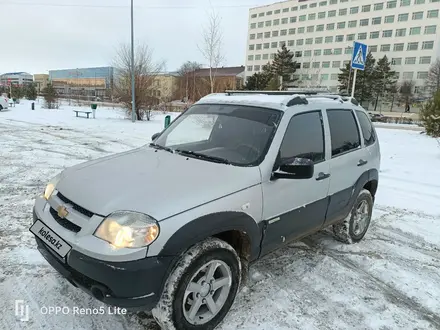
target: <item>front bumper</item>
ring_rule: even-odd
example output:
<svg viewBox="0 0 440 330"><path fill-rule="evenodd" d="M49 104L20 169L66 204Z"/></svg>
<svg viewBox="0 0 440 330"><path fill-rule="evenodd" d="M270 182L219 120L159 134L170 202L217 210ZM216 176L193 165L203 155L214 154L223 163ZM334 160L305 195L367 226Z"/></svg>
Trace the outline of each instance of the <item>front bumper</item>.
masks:
<svg viewBox="0 0 440 330"><path fill-rule="evenodd" d="M133 311L149 311L155 307L162 293L163 287L168 275L173 262L174 257L151 257L133 261L123 262L113 262L103 261L92 258L72 249L64 260L57 255L39 238L35 237L38 249L43 256L49 263L53 267L72 284L101 301L107 304L123 308ZM35 210L33 213L34 221L38 220Z"/></svg>

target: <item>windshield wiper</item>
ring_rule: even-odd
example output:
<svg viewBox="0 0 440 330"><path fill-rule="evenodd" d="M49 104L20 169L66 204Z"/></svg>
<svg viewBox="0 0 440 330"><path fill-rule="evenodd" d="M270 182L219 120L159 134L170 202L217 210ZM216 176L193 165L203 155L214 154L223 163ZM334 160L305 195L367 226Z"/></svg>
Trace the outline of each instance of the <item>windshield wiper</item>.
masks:
<svg viewBox="0 0 440 330"><path fill-rule="evenodd" d="M167 151L171 153L174 153L174 150L168 147L163 146L155 143L150 143L149 146L153 147L153 148Z"/></svg>
<svg viewBox="0 0 440 330"><path fill-rule="evenodd" d="M198 158L203 159L209 161L226 164L230 164L230 161L224 158L213 156L208 155L192 151L186 150L182 150L176 149L175 152L176 152L183 155L192 156L195 158Z"/></svg>

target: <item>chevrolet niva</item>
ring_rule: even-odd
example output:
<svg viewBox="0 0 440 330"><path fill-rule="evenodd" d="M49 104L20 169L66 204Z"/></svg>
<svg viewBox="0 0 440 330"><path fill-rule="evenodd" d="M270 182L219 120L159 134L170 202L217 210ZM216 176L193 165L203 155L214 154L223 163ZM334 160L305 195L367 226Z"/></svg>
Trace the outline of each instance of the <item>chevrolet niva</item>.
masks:
<svg viewBox="0 0 440 330"><path fill-rule="evenodd" d="M42 196L36 198L30 231L35 234L38 249L48 262L72 284L104 303L133 310L150 311L162 329L214 329L228 313L239 289L247 278L249 264L278 248L332 225L337 239L349 243L361 241L369 227L378 181L380 150L376 133L366 112L354 99L348 100L336 95L300 95L287 92L230 92L204 97L176 118L167 128L153 136L153 142L137 149L86 162L66 169L49 182Z"/></svg>

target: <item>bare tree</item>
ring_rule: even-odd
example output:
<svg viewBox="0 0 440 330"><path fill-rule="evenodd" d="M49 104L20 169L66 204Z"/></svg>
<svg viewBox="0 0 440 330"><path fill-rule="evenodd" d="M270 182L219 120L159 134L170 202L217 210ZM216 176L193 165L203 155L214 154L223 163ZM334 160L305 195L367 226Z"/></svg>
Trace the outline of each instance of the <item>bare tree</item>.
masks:
<svg viewBox="0 0 440 330"><path fill-rule="evenodd" d="M207 26L203 29L202 34L202 44L197 46L199 49L203 56L208 62L210 75L209 76L210 85L211 93L215 92L214 91L215 79L217 69L224 59L224 56L222 48L223 44L223 36L221 28L221 18L216 12L212 11L208 16L208 22Z"/></svg>
<svg viewBox="0 0 440 330"><path fill-rule="evenodd" d="M430 92L433 94L440 90L440 58L438 58L430 67L428 74L428 76L425 82L426 85Z"/></svg>
<svg viewBox="0 0 440 330"><path fill-rule="evenodd" d="M197 62L187 61L179 68L178 73L181 78L181 81L184 85L184 97L186 102L188 102L190 98L190 89L194 89L195 87L193 83L192 85L193 80L195 80L195 76L194 74L196 70L201 69L202 65L201 64ZM192 93L193 95L194 97L194 93Z"/></svg>
<svg viewBox="0 0 440 330"><path fill-rule="evenodd" d="M415 83L411 80L405 80L400 84L399 89L399 101L405 104L405 108L411 104L414 96L413 92Z"/></svg>
<svg viewBox="0 0 440 330"><path fill-rule="evenodd" d="M164 67L164 62L153 62L153 51L146 44L136 45L135 54L134 72L135 76L135 104L137 120L143 120L145 116L148 121L151 117L151 108L159 103L158 98L152 95L153 83L157 75ZM132 83L131 76L132 72L131 63L131 49L129 45L123 43L118 50L114 62L114 66L117 71L117 76L114 83L114 90L116 96L125 107L127 114L131 115L132 109Z"/></svg>

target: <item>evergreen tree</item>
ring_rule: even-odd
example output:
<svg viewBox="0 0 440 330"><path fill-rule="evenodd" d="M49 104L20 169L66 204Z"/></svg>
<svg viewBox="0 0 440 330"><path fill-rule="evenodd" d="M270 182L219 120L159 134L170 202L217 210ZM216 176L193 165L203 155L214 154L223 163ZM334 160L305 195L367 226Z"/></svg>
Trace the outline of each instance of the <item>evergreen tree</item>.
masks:
<svg viewBox="0 0 440 330"><path fill-rule="evenodd" d="M22 98L24 96L23 89L22 87L14 84L12 84L11 89L11 98L14 98L18 100Z"/></svg>
<svg viewBox="0 0 440 330"><path fill-rule="evenodd" d="M57 91L53 88L52 84L49 83L46 88L43 89L43 93L45 101L45 107L48 109L54 109L58 108L58 96Z"/></svg>
<svg viewBox="0 0 440 330"><path fill-rule="evenodd" d="M256 73L249 77L244 87L245 90L265 90L267 87L271 78L271 74L264 70L261 72Z"/></svg>
<svg viewBox="0 0 440 330"><path fill-rule="evenodd" d="M276 77L282 77L283 87L288 83L297 80L292 76L296 71L296 61L293 60L294 54L290 50L289 51L284 43L281 48L277 53L274 58L270 66L270 72Z"/></svg>
<svg viewBox="0 0 440 330"><path fill-rule="evenodd" d="M420 117L428 135L435 137L440 137L440 89L434 95L432 99L428 100L422 107L420 111Z"/></svg>
<svg viewBox="0 0 440 330"><path fill-rule="evenodd" d="M37 96L37 92L36 87L34 83L32 83L27 86L26 87L25 91L25 95L28 100L36 100Z"/></svg>
<svg viewBox="0 0 440 330"><path fill-rule="evenodd" d="M375 98L375 104L374 111L376 111L378 101L379 97L383 97L391 92L392 89L395 85L396 81L395 76L395 72L391 68L391 64L386 55L384 57L378 60L376 65L374 69L374 84L372 85L373 89L373 95Z"/></svg>
<svg viewBox="0 0 440 330"><path fill-rule="evenodd" d="M341 92L348 92L351 88L352 78L354 77L350 77L351 65L351 60L345 67L345 68L340 69L340 73L338 75L338 83L339 81L338 90ZM352 72L351 72L351 76L354 73Z"/></svg>

